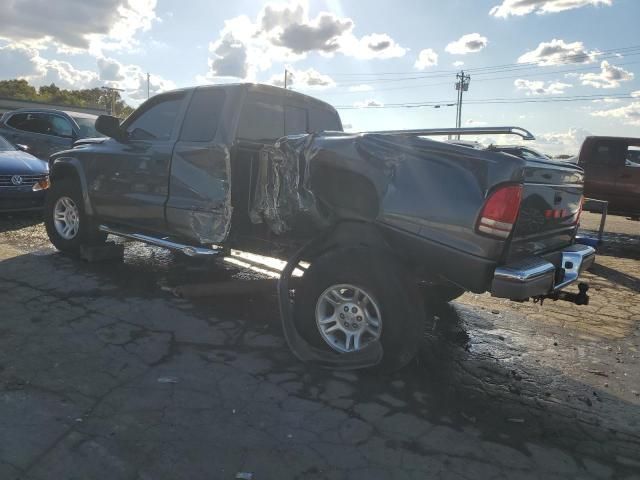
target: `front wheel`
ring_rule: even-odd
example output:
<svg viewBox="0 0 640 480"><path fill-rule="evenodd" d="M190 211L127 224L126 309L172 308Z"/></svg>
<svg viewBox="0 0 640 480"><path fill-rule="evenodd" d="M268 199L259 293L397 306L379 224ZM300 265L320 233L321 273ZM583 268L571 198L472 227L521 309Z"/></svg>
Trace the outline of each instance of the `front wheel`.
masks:
<svg viewBox="0 0 640 480"><path fill-rule="evenodd" d="M300 286L296 289L295 302L295 321L300 334L312 345L342 353L359 351L374 342L380 341L383 351L383 356L380 367L386 371L395 371L409 363L415 356L423 339L425 316L424 307L414 281L404 269L383 252L362 248L349 248L328 253L314 260L305 273Z"/></svg>
<svg viewBox="0 0 640 480"><path fill-rule="evenodd" d="M65 179L55 182L47 193L45 204L45 227L49 238L53 245L59 250L66 253L75 254L79 253L81 245L95 244L105 242L106 234L100 232L93 226L90 218L86 214L83 207L82 198L79 188L72 181Z"/></svg>

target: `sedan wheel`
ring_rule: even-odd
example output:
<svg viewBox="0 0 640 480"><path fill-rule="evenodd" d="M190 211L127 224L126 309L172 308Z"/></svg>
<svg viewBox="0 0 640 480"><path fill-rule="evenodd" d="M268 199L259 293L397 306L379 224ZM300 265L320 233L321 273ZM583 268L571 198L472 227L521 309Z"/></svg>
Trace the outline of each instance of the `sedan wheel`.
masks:
<svg viewBox="0 0 640 480"><path fill-rule="evenodd" d="M72 240L78 234L80 223L80 213L78 208L74 201L70 197L62 196L56 201L53 214L54 218L54 225L58 234L65 240Z"/></svg>

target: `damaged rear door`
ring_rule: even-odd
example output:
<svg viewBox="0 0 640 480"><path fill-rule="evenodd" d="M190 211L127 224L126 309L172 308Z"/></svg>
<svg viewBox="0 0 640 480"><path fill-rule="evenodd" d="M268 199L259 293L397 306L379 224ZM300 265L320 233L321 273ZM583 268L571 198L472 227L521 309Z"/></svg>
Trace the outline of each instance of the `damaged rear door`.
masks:
<svg viewBox="0 0 640 480"><path fill-rule="evenodd" d="M202 244L213 244L223 242L228 234L231 218L230 175L230 158L228 146L222 141L216 141L220 136L220 131L224 129L224 111L227 95L224 89L213 87L202 87L195 90L192 96L179 137L173 152L169 185L169 195L166 206L166 217L170 230L178 235Z"/></svg>

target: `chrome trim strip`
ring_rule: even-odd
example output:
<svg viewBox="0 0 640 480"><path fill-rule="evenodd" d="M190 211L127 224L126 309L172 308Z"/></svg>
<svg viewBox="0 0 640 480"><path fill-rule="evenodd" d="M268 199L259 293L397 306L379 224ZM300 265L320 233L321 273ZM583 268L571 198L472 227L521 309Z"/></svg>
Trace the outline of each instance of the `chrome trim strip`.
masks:
<svg viewBox="0 0 640 480"><path fill-rule="evenodd" d="M172 250L177 250L188 256L212 256L220 254L220 251L209 248L192 246L171 241L166 239L154 237L142 234L126 232L112 228L106 225L100 225L99 230L106 233L133 240Z"/></svg>

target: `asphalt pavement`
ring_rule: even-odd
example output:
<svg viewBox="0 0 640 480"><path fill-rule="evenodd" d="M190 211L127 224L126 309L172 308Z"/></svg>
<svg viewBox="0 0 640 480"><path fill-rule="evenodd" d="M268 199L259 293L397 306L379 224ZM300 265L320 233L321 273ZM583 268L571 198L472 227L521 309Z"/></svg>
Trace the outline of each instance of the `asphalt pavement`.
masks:
<svg viewBox="0 0 640 480"><path fill-rule="evenodd" d="M469 293L437 311L437 325L427 333L418 360L392 377L369 372L328 372L299 363L288 351L280 330L275 296L270 289L188 298L175 297L174 288L185 285L213 285L221 280L268 278L276 263L236 254L230 258L205 263L136 243L126 243L124 261L91 264L62 256L49 246L38 216L2 216L0 222L0 479L262 479L591 478L640 478L640 224L618 216L589 279L593 301L587 308L555 302L515 304ZM585 214L585 229L597 224L595 215Z"/></svg>

